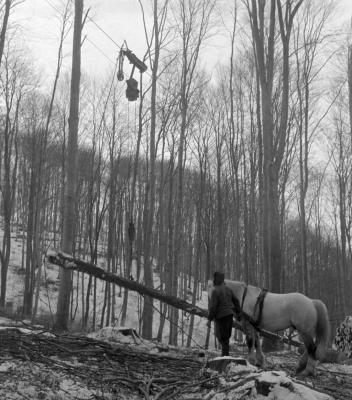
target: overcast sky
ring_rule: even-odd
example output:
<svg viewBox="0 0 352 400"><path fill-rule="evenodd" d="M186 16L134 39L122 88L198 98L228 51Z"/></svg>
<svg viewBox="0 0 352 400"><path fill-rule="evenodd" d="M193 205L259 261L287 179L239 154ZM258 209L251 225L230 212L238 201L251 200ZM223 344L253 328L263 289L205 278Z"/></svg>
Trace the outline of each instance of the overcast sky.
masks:
<svg viewBox="0 0 352 400"><path fill-rule="evenodd" d="M82 52L82 68L91 74L103 72L113 68L119 49L116 44L121 45L125 39L130 49L138 55L142 56L146 48L140 8L138 0L84 0L85 9L90 8L90 19L86 25L84 32L87 36ZM58 11L63 9L64 0L26 0L13 11L12 19L20 27L24 45L28 48L37 66L43 70L44 74L49 74L54 71L60 28L60 22L58 16ZM217 59L228 57L228 43L223 36L218 37L209 48L209 52L212 56L210 62L215 64ZM347 22L352 15L352 0L335 0L339 5L336 20L336 27L341 27L344 21ZM66 41L65 53L66 57L65 68L69 70L72 43L69 37ZM111 40L99 30L92 20L112 38ZM223 4L228 6L232 5L232 0L222 0ZM150 5L150 0L142 0L143 4Z"/></svg>

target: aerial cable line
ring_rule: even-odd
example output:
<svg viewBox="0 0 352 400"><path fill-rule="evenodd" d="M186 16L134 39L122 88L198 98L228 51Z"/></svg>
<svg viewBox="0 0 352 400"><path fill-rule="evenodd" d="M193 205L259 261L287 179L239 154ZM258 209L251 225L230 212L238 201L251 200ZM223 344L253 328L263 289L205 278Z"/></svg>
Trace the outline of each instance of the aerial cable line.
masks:
<svg viewBox="0 0 352 400"><path fill-rule="evenodd" d="M97 45L88 37L85 39L90 42L105 58L113 64L115 65L115 63L101 48Z"/></svg>
<svg viewBox="0 0 352 400"><path fill-rule="evenodd" d="M87 13L85 17L91 22L120 50L124 56L126 56L133 65L132 72L130 78L125 82L127 83L126 96L130 101L135 101L139 96L138 83L133 77L135 67L139 68L140 73L144 73L147 69L147 67L144 62L137 57L132 51L128 49L126 41L123 42L125 43L121 46L97 23L92 18ZM89 39L90 43L95 47L111 62L113 62L100 48ZM49 2L49 0L45 0L56 12L60 13L57 7L56 7ZM122 76L119 72L118 77L119 81L123 80ZM124 44L126 46L126 50L123 49ZM71 0L73 4L75 0ZM147 73L150 77L152 76Z"/></svg>
<svg viewBox="0 0 352 400"><path fill-rule="evenodd" d="M114 83L117 70L118 66L118 60L116 60L115 65L114 71L113 72L110 86L109 90L104 106L102 115L98 129L98 136L99 134L103 123L103 119L104 120L107 107L107 104L109 100Z"/></svg>
<svg viewBox="0 0 352 400"><path fill-rule="evenodd" d="M88 19L106 36L108 38L120 49L121 48L117 42L102 28L87 14L86 17ZM72 3L74 3L74 0L71 0ZM47 0L46 0L47 2L49 1ZM53 6L52 6L53 8L55 7ZM56 10L58 11L57 8Z"/></svg>
<svg viewBox="0 0 352 400"><path fill-rule="evenodd" d="M121 49L121 47L107 32L102 28L89 16L87 18L103 33L106 37L110 39L111 42L115 44L118 48L119 49Z"/></svg>

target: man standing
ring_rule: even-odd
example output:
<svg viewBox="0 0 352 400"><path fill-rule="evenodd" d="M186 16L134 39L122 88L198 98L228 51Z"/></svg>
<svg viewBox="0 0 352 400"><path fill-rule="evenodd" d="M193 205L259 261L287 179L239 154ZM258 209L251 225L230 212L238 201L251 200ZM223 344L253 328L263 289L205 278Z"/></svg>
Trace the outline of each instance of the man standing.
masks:
<svg viewBox="0 0 352 400"><path fill-rule="evenodd" d="M229 356L229 340L231 336L233 318L235 306L237 305L238 301L229 287L227 287L224 281L224 273L216 271L214 274L213 280L214 286L209 303L209 307L208 326L210 326L212 320L215 319L215 334L221 345L222 349L222 356Z"/></svg>

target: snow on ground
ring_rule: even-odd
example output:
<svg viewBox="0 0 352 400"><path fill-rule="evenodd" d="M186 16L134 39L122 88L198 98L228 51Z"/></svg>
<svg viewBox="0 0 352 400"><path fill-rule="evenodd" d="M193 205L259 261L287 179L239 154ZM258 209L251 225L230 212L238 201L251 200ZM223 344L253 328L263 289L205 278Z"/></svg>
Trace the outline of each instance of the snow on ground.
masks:
<svg viewBox="0 0 352 400"><path fill-rule="evenodd" d="M241 365L230 364L226 373L228 379L223 381L223 385L229 389L225 392L216 393L216 388L207 395L205 400L210 397L214 400L236 399L246 391L251 394L243 398L259 400L334 400L331 396L316 391L312 388L307 387L288 377L286 373L282 371L272 371L260 372L253 366L248 367ZM246 376L247 383L238 387L230 378L235 377L235 383L239 380L237 377L246 374L250 370L250 374ZM253 376L252 380L248 379Z"/></svg>
<svg viewBox="0 0 352 400"><path fill-rule="evenodd" d="M12 239L10 263L8 274L7 291L7 310L9 314L17 314L20 318L24 289L24 271L21 267L22 263L22 253L24 232L12 232ZM44 262L40 274L40 290L38 300L37 318L39 322L45 325L52 324L56 308L58 292L59 274L60 267ZM137 292L129 291L128 297L127 316L124 325L132 327L139 333L143 299ZM77 286L82 287L83 280L85 291L88 285L89 276L80 274L73 272L73 292L75 319L72 325L72 329L79 329L82 312L82 297L81 290L77 293ZM202 348L205 344L207 328L205 319L195 316L192 340L192 346ZM181 311L180 310L179 333L179 345L185 345L189 328L190 316L186 313L181 320ZM105 289L105 283L97 279L97 325L100 325L100 312L103 308ZM113 324L116 328L121 325L121 316L120 312L123 301L124 290L116 287L116 303L115 308L117 312L116 319ZM157 336L160 320L160 301L154 301L155 313L154 311L153 337ZM202 308L207 308L208 301L206 292L202 292L197 305ZM167 344L169 333L169 324L167 320L163 332L163 339ZM154 272L154 288L160 287L159 273ZM137 276L136 266L134 262L131 271L133 277ZM90 315L91 320L93 315L93 296L91 296ZM215 346L214 335L210 337L210 348ZM105 268L104 260L98 259L98 266ZM191 302L191 292L187 300ZM0 241L2 237L2 232L0 228ZM139 279L143 279L143 270Z"/></svg>
<svg viewBox="0 0 352 400"><path fill-rule="evenodd" d="M113 400L142 399L146 397L138 394L127 393L123 391L110 390L106 384L98 387L74 376L70 367L82 369L93 367L97 361L93 356L92 365L87 365L74 356L63 359L56 356L47 357L45 364L38 362L32 362L16 359L3 354L0 358L0 398L11 400L30 399L49 400L98 399ZM180 396L179 399L201 398L206 400L334 400L329 395L321 393L290 377L283 371L263 371L249 364L241 365L230 363L222 373L207 368L207 356L199 365L199 372L190 377L191 384L196 380L199 385L199 397ZM123 331L105 329L95 334L111 341L116 345L133 346L134 351L141 351L146 354L150 345L149 352L153 353L153 343L147 341L135 342L134 333L127 327ZM186 353L190 357L189 349L174 348L174 356L182 362ZM207 389L204 385L199 384L205 377L209 377L217 382ZM129 342L123 337L128 337L127 330L132 338ZM126 368L133 373L130 365L126 363ZM151 377L146 377L146 384ZM155 396L149 396L150 399L157 398ZM168 358L171 353L167 353ZM49 358L53 362L48 362ZM99 364L95 366L99 369Z"/></svg>
<svg viewBox="0 0 352 400"><path fill-rule="evenodd" d="M90 389L80 382L73 380L63 372L53 371L39 364L35 364L14 359L7 359L0 356L0 398L12 400L23 399L85 399L98 398L115 399L112 394L104 393L99 393L94 389ZM128 346L135 346L144 351L159 353L163 351L178 356L191 352L197 353L202 350L205 343L206 331L206 320L195 316L192 346L193 350L181 348L186 343L189 323L189 318L184 318L184 323L179 332L179 348L175 348L152 341L146 341L139 336L141 307L141 295L130 291L125 325L121 327L120 314L112 326L91 333L92 337L101 340L117 343L123 343ZM275 371L261 372L255 371L250 372L256 375L256 381L270 382L270 392L265 396L252 388L250 396L240 398L256 400L330 400L331 397L317 392L288 377L285 372ZM12 233L12 245L6 298L8 311L19 314L23 299L24 283L24 272L21 268L23 233ZM58 293L59 267L44 263L41 273L41 281L37 315L42 317L44 322L52 319L56 309L56 302ZM210 398L219 400L239 398L239 392L235 389L231 390L231 386L235 384L237 377L246 372L246 367L232 365L225 375L222 381L225 387L230 385L224 393L215 393L210 390L204 399ZM319 367L331 369L335 373L340 373L352 376L352 366L331 364ZM97 304L98 310L102 308L105 286L103 282L97 281ZM89 276L82 276L75 273L74 284L83 284L87 288ZM197 304L200 308L207 308L207 293L203 292ZM154 319L153 334L156 338L159 325L159 315L156 310ZM77 304L76 319L79 323L81 312L81 300L74 291L74 299L77 295ZM277 368L281 363L280 358L267 356L270 363ZM0 318L0 328L13 325L13 321ZM123 289L121 291L121 297L117 296L116 310L120 310L123 299ZM169 327L167 322L164 331L164 343L168 342ZM159 275L154 273L154 287L160 286ZM214 335L211 334L210 348L214 350ZM133 398L121 393L121 398ZM21 329L25 329L22 323L18 323ZM99 261L99 266L104 266L103 261ZM159 308L159 302L155 302L155 307ZM131 273L136 276L135 268ZM131 331L132 335L124 333ZM254 385L252 380L248 385ZM204 358L211 357L211 353ZM0 241L2 233L0 228ZM115 292L120 292L118 287Z"/></svg>
<svg viewBox="0 0 352 400"><path fill-rule="evenodd" d="M220 373L220 386L209 391L205 397L205 400L209 399L216 400L235 399L239 398L243 399L260 400L333 400L333 398L327 394L321 393L293 378L289 377L285 371L262 371L250 364L242 365L230 363L224 373ZM149 352L160 351L155 343L146 341L133 335L126 335L122 332L131 330L128 328L105 328L89 336L117 343L125 343ZM330 365L331 370L337 372L352 373L352 366ZM168 348L168 355L175 354L190 354L190 349L176 348ZM231 357L216 357L211 360L233 359ZM278 354L276 357L276 363L284 361ZM246 383L239 385L242 376L245 376ZM210 354L205 357L204 362L209 361ZM246 392L248 392L247 396L242 395Z"/></svg>
<svg viewBox="0 0 352 400"><path fill-rule="evenodd" d="M271 388L270 393L266 396L260 394L257 398L265 400L272 399L299 400L301 399L310 400L332 400L331 396L318 392L303 385L289 378L285 372L277 371L269 371L261 373L257 379L258 383L270 383Z"/></svg>
<svg viewBox="0 0 352 400"><path fill-rule="evenodd" d="M0 398L6 400L21 400L25 399L32 400L76 400L101 399L110 400L123 399L130 400L139 399L141 397L128 395L121 390L120 397L113 393L89 387L86 384L74 379L64 372L51 369L44 365L39 363L25 362L21 360L5 361L0 360Z"/></svg>

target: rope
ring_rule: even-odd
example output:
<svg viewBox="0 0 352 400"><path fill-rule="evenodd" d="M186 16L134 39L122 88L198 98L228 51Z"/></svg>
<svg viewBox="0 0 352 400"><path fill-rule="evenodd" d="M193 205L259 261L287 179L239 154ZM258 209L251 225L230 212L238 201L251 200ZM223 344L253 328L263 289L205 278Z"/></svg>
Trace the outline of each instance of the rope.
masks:
<svg viewBox="0 0 352 400"><path fill-rule="evenodd" d="M205 347L201 345L195 340L178 324L173 321L166 315L165 316L165 317L168 321L171 324L175 326L187 336L188 339L190 336L191 341L198 347L203 350L205 349ZM152 305L153 309L156 310L161 316L161 314L160 310L155 307L153 303ZM144 295L143 297L145 297Z"/></svg>

